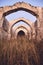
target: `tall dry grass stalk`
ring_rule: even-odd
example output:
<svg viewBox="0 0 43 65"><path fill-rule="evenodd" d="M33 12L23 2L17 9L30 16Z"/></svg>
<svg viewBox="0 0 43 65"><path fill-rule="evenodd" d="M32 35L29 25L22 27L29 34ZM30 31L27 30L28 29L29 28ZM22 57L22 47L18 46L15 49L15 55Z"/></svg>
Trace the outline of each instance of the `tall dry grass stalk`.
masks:
<svg viewBox="0 0 43 65"><path fill-rule="evenodd" d="M0 40L0 65L39 65L40 64L39 59L39 55L37 51L37 49L35 45L32 41L30 41L25 37L21 37L20 39L20 37L16 39L4 40L6 39Z"/></svg>

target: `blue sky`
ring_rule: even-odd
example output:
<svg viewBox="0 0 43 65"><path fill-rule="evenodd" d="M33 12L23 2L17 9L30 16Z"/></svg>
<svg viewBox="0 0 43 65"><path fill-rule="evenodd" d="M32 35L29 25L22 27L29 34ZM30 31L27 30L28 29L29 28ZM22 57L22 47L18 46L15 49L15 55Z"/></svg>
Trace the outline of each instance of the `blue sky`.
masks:
<svg viewBox="0 0 43 65"><path fill-rule="evenodd" d="M10 5L14 5L13 4L20 1L21 3L23 1L31 4L35 6L39 6L43 7L43 0L0 0L0 6Z"/></svg>
<svg viewBox="0 0 43 65"><path fill-rule="evenodd" d="M12 5L17 2L23 2L21 1L28 3L29 3L34 6L38 6L43 7L43 0L0 0L0 7L5 6L9 5L7 6ZM23 17L32 21L35 21L36 19L34 16L29 13L28 13L24 11L20 11L13 13L7 16L6 17L8 21L22 17Z"/></svg>

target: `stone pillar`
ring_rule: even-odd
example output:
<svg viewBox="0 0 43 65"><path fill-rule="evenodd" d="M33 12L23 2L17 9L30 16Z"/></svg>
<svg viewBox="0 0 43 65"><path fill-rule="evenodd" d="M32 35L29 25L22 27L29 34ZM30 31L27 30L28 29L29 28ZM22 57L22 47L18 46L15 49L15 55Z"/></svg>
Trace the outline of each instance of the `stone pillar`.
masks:
<svg viewBox="0 0 43 65"><path fill-rule="evenodd" d="M43 16L42 10L43 9L39 7L38 9L38 13L37 22L37 34L36 32L37 36L37 40L39 40L43 39L43 19L42 14Z"/></svg>
<svg viewBox="0 0 43 65"><path fill-rule="evenodd" d="M4 13L0 12L0 38L2 38L2 33L3 35L2 31L3 29L2 25L3 27L4 16L3 18L3 14Z"/></svg>

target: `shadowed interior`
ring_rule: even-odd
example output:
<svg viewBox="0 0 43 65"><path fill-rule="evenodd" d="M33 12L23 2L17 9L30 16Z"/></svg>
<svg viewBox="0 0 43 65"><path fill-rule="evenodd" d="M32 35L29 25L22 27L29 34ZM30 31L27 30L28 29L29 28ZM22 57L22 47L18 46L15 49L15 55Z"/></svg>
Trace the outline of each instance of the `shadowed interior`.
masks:
<svg viewBox="0 0 43 65"><path fill-rule="evenodd" d="M20 37L25 36L25 32L21 30L20 30L17 35L17 37L20 36Z"/></svg>

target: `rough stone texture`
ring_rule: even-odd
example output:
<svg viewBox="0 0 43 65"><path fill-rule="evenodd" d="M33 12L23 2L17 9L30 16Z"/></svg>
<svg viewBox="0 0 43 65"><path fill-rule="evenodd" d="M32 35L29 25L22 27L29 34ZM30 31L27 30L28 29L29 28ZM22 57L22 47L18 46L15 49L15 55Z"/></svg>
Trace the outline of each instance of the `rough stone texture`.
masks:
<svg viewBox="0 0 43 65"><path fill-rule="evenodd" d="M10 32L11 32L14 25L19 22L22 21L28 25L28 27L22 24L21 25L19 25L16 27L13 30L15 29L16 34L15 34L17 36L17 32L16 32L16 29L18 29L20 27L21 29L24 29L24 26L27 31L27 32L24 33L27 35L29 33L31 35L31 32L34 33L34 23L22 17L22 18L18 18L19 19L13 20L8 23L11 25L9 26ZM26 31L24 30L24 31ZM29 32L27 33L27 32ZM22 28L23 27L23 28ZM19 31L18 31L19 32Z"/></svg>
<svg viewBox="0 0 43 65"><path fill-rule="evenodd" d="M2 28L3 26L3 31L4 29L7 33L9 29L9 23L6 18L5 20L4 18L3 24Z"/></svg>
<svg viewBox="0 0 43 65"><path fill-rule="evenodd" d="M19 2L11 6L0 7L0 29L4 29L3 28L3 23L5 19L5 15L6 17L9 13L10 14L19 10L23 10L30 13L37 18L37 28L36 26L34 27L38 29L36 29L37 31L37 40L38 38L43 39L43 8L42 7L38 7L32 6L29 4L23 2ZM9 29L8 33L11 34L9 33L10 31ZM0 31L1 34L1 30ZM35 31L34 30L34 32L35 32Z"/></svg>
<svg viewBox="0 0 43 65"><path fill-rule="evenodd" d="M12 33L13 37L12 35L13 38L15 35L15 39L17 37L18 33L20 30L24 31L25 35L28 36L28 32L30 36L28 37L31 37L31 30L29 26L26 26L21 24L22 25L18 25L15 29L15 27L13 28ZM28 27L28 29L26 28Z"/></svg>
<svg viewBox="0 0 43 65"><path fill-rule="evenodd" d="M33 29L34 31L34 23L22 17L23 18L19 18L15 20L10 21L9 24L10 25L9 28L10 29L17 23L21 21L22 21L29 25L32 31Z"/></svg>
<svg viewBox="0 0 43 65"><path fill-rule="evenodd" d="M3 24L1 29L0 27L0 36L1 38L5 38L6 39L8 35L9 25L9 21L8 23L7 19L4 19Z"/></svg>

